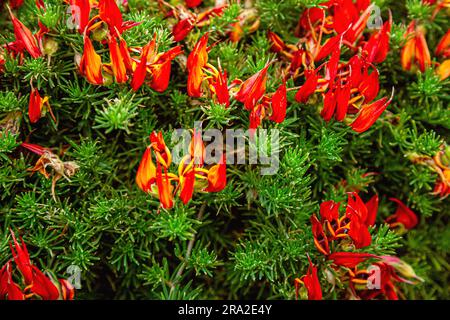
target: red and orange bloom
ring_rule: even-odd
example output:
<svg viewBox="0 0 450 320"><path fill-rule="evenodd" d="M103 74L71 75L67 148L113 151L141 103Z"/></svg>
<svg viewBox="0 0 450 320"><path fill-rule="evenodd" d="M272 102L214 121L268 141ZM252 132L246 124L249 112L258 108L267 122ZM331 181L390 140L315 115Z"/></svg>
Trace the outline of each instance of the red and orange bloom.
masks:
<svg viewBox="0 0 450 320"><path fill-rule="evenodd" d="M202 96L203 92L203 82L207 82L207 87L218 103L222 104L227 108L230 104L230 94L228 88L228 80L226 71L223 71L220 65L220 60L217 68L208 63L208 49L207 45L208 39L208 33L205 33L196 44L193 50L189 55L187 60L188 78L187 90L189 96L198 98Z"/></svg>
<svg viewBox="0 0 450 320"><path fill-rule="evenodd" d="M230 104L230 94L228 88L228 82L227 75L226 71L223 71L219 63L218 70L211 65L209 65L209 69L207 71L212 75L207 78L209 83L209 87L211 92L215 96L218 103L223 105L228 108Z"/></svg>
<svg viewBox="0 0 450 320"><path fill-rule="evenodd" d="M111 37L108 42L110 53L111 59L111 63L114 76L117 83L125 83L128 79L127 70L128 72L127 66L130 67L131 65L131 61L129 61L130 58L126 44L126 42L121 38L121 44L123 47L123 49L120 48L115 37Z"/></svg>
<svg viewBox="0 0 450 320"><path fill-rule="evenodd" d="M188 77L187 92L190 97L200 97L202 94L202 90L201 86L203 81L205 77L204 69L207 64L208 58L208 50L207 46L209 33L205 33L196 44L193 50L189 55L187 61Z"/></svg>
<svg viewBox="0 0 450 320"><path fill-rule="evenodd" d="M172 31L173 38L175 42L177 42L181 41L186 38L186 37L189 33L194 27L194 23L191 18L187 18L180 20L178 23L173 26Z"/></svg>
<svg viewBox="0 0 450 320"><path fill-rule="evenodd" d="M384 97L370 104L363 105L361 108L359 113L356 119L350 125L353 130L359 133L366 131L370 128L381 115L390 103L392 101L393 91L390 98Z"/></svg>
<svg viewBox="0 0 450 320"><path fill-rule="evenodd" d="M419 223L417 215L400 200L395 198L390 198L391 201L395 202L398 206L396 212L392 215L387 218L386 221L392 228L400 228L400 230L409 230L413 228Z"/></svg>
<svg viewBox="0 0 450 320"><path fill-rule="evenodd" d="M179 18L179 21L173 26L172 30L172 34L176 42L183 41L189 33L195 27L201 28L210 24L211 18L222 15L225 8L229 5L225 4L219 6L208 9L199 13L195 13L185 9L182 6L172 7L170 13L166 16L173 15Z"/></svg>
<svg viewBox="0 0 450 320"><path fill-rule="evenodd" d="M193 136L189 149L189 153L183 157L178 167L178 174L170 173L169 169L172 159L171 154L163 139L162 132L157 133L153 132L150 137L151 143L146 149L143 156L136 175L136 183L141 190L154 196L159 199L162 208L169 209L174 206L175 195L178 195L181 201L186 204L190 201L195 190L206 192L218 192L224 189L226 185L226 165L224 155L218 164L212 166L208 169L204 167L205 147L202 140L201 132L194 130ZM152 157L152 152L156 160L156 167L153 162Z"/></svg>
<svg viewBox="0 0 450 320"><path fill-rule="evenodd" d="M168 86L171 70L171 61L177 56L182 53L181 47L177 46L164 53L157 53L156 34L155 34L152 40L146 45L142 49L140 57L136 67L134 69L131 86L135 92L145 83L148 74L150 74L150 79L149 84L151 88L158 92L162 92L166 90Z"/></svg>
<svg viewBox="0 0 450 320"><path fill-rule="evenodd" d="M173 59L182 53L182 50L180 46L177 46L164 53L157 55L154 60L149 67L151 75L151 81L149 85L154 90L158 92L164 92L168 88L171 71L171 63Z"/></svg>
<svg viewBox="0 0 450 320"><path fill-rule="evenodd" d="M147 147L141 160L136 176L136 182L139 188L143 191L147 193L151 191L151 186L155 183L156 179L156 168L152 160L151 153L151 147Z"/></svg>
<svg viewBox="0 0 450 320"><path fill-rule="evenodd" d="M211 167L208 171L207 177L208 183L207 187L203 190L206 192L217 192L221 191L225 188L227 183L226 172L226 163L225 158L223 155L221 162Z"/></svg>
<svg viewBox="0 0 450 320"><path fill-rule="evenodd" d="M49 103L49 98L47 97L42 98L39 93L37 89L33 88L30 94L28 114L31 123L36 123L41 117L43 112L47 110L49 111L54 121L56 122L56 120L55 116L54 116Z"/></svg>
<svg viewBox="0 0 450 320"><path fill-rule="evenodd" d="M86 27L89 23L90 16L91 10L91 0L69 0L70 8L72 16L72 23L76 26L79 33L82 34L85 32Z"/></svg>
<svg viewBox="0 0 450 320"><path fill-rule="evenodd" d="M140 60L136 67L134 71L133 76L131 83L131 86L135 92L144 84L147 73L147 64L150 56L152 56L155 54L156 46L156 34L153 39L146 45L142 49L142 51L140 56Z"/></svg>
<svg viewBox="0 0 450 320"><path fill-rule="evenodd" d="M392 24L392 17L390 13L389 20L384 23L382 28L371 36L363 48L363 52L365 59L367 63L373 63L377 64L383 62L386 58L387 54L389 50L389 34L391 30Z"/></svg>
<svg viewBox="0 0 450 320"><path fill-rule="evenodd" d="M431 66L431 59L430 54L427 43L425 37L424 30L424 26L416 26L416 22L412 21L409 25L407 29L407 33L405 35L406 42L402 50L401 55L401 63L404 70L411 70L413 65L417 65L417 66L421 72L425 72L425 70Z"/></svg>
<svg viewBox="0 0 450 320"><path fill-rule="evenodd" d="M158 194L161 205L161 207L165 209L169 209L173 207L173 187L171 184L171 180L167 172L167 169L163 169L159 161L157 165L156 178L156 183L158 191ZM164 175L162 174L165 170Z"/></svg>
<svg viewBox="0 0 450 320"><path fill-rule="evenodd" d="M369 300L373 299L384 298L390 300L398 300L399 291L395 283L402 283L415 284L418 282L409 280L411 277L413 280L424 281L419 277L418 277L410 266L398 258L389 256L382 256L380 257L376 257L377 261L372 264L370 269L360 269L358 265L346 266L349 268L348 273L349 286L352 293L353 298ZM376 276L375 283L371 283L369 287L369 281L373 281L373 276Z"/></svg>
<svg viewBox="0 0 450 320"><path fill-rule="evenodd" d="M103 85L104 81L102 70L103 67L100 55L97 54L89 37L85 33L84 38L84 49L82 57L81 57L79 69L81 74L86 77L87 80L92 84L99 85Z"/></svg>
<svg viewBox="0 0 450 320"><path fill-rule="evenodd" d="M18 51L22 51L24 48L33 58L37 58L42 55L42 51L39 47L37 40L30 30L20 21L14 16L10 8L8 7L11 19L13 24L16 41L14 46L16 47Z"/></svg>
<svg viewBox="0 0 450 320"><path fill-rule="evenodd" d="M378 197L376 194L365 204L356 192L349 192L345 215L339 215L340 204L330 200L320 204L320 221L314 214L311 218L312 230L315 246L323 255L330 255L330 243L333 241L341 241L346 247L350 241L355 248L359 249L370 245L372 239L368 228L375 223L376 213L378 206Z"/></svg>
<svg viewBox="0 0 450 320"><path fill-rule="evenodd" d="M318 274L317 267L313 265L308 255L309 265L308 270L306 275L305 275L300 278L296 278L294 282L295 286L296 298L298 300L300 287L302 285L306 288L307 292L308 300L322 300L322 291L319 279L318 278Z"/></svg>
<svg viewBox="0 0 450 320"><path fill-rule="evenodd" d="M267 75L267 71L271 63L267 63L265 67L252 76L241 84L240 89L235 95L235 99L243 103L247 110L253 110L257 103L263 96L266 90Z"/></svg>
<svg viewBox="0 0 450 320"><path fill-rule="evenodd" d="M18 284L13 281L12 276L12 265L11 261L0 269L0 299L17 300L22 300L36 297L43 300L74 299L74 288L66 279L57 279L57 281L50 276L46 275L31 263L27 248L23 240L20 245L17 240L14 233L11 229L11 234L13 239L14 245L10 244L11 249L14 261L22 276L24 289Z"/></svg>

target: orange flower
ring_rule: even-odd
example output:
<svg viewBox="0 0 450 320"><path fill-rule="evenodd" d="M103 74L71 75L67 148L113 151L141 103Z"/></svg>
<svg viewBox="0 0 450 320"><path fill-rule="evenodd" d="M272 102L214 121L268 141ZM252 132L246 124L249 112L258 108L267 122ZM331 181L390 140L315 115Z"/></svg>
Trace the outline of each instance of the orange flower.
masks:
<svg viewBox="0 0 450 320"><path fill-rule="evenodd" d="M356 119L350 125L353 130L359 133L361 133L367 130L371 127L384 111L390 103L393 96L393 91L390 98L384 97L370 104L363 105Z"/></svg>
<svg viewBox="0 0 450 320"><path fill-rule="evenodd" d="M150 136L151 146L156 155L157 161L163 165L163 167L167 169L170 166L172 159L170 151L166 145L162 135L162 134L161 130L159 133L153 132Z"/></svg>
<svg viewBox="0 0 450 320"><path fill-rule="evenodd" d="M136 179L137 184L140 189L147 193L151 191L151 186L155 183L156 179L156 168L152 160L151 155L151 151L150 147L147 147L142 158L137 172Z"/></svg>
<svg viewBox="0 0 450 320"><path fill-rule="evenodd" d="M252 110L264 94L266 90L267 75L267 71L271 63L267 63L265 67L261 70L242 83L240 89L237 93L235 97L236 99L244 104L247 110Z"/></svg>
<svg viewBox="0 0 450 320"><path fill-rule="evenodd" d="M217 192L221 191L225 188L227 183L226 176L226 164L225 157L223 154L221 162L211 167L208 171L207 180L208 178L208 185L206 189L203 191L208 192Z"/></svg>
<svg viewBox="0 0 450 320"><path fill-rule="evenodd" d="M89 82L96 85L102 85L104 81L103 78L101 57L96 53L92 43L89 37L85 33L84 38L84 50L83 55L80 62L80 71L82 75L84 75Z"/></svg>
<svg viewBox="0 0 450 320"><path fill-rule="evenodd" d="M450 59L446 59L448 60L443 61L438 67L436 71L439 76L441 80L444 80L450 76Z"/></svg>
<svg viewBox="0 0 450 320"><path fill-rule="evenodd" d="M39 58L42 54L37 42L36 39L28 28L14 16L10 8L8 8L12 21L17 44L22 48L25 48L33 58Z"/></svg>
<svg viewBox="0 0 450 320"><path fill-rule="evenodd" d="M425 72L425 71L431 64L431 59L429 50L426 41L424 33L424 29L421 25L416 27L415 21L412 21L408 27L405 37L407 40L405 45L402 50L401 55L401 62L403 69L407 70L411 70L412 65L416 64L421 72Z"/></svg>
<svg viewBox="0 0 450 320"><path fill-rule="evenodd" d="M161 205L161 207L165 209L169 209L173 207L173 195L172 191L173 188L171 184L169 176L167 172L167 169L162 168L160 163L158 161L157 167L156 178L156 182L158 189L159 198ZM163 174L163 170L165 170L164 175Z"/></svg>
<svg viewBox="0 0 450 320"><path fill-rule="evenodd" d="M205 76L203 69L206 65L208 60L208 53L207 46L209 33L205 33L195 45L193 51L189 55L187 60L188 78L187 90L190 97L200 97L202 93L201 86Z"/></svg>

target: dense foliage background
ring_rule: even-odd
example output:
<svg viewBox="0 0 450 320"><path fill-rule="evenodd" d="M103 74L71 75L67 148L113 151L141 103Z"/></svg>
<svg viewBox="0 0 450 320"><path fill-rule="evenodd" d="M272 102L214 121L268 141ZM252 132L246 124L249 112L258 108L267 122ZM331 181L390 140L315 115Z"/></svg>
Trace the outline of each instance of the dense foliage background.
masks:
<svg viewBox="0 0 450 320"><path fill-rule="evenodd" d="M159 202L138 189L135 183L136 171L152 130L162 130L169 137L173 128L192 128L194 120L203 120L206 128L248 128L248 111L234 100L227 110L206 99L193 99L186 95L186 56L203 33L210 30L210 42L219 41L210 51L210 61L219 61L230 79L247 79L276 55L270 51L267 30L272 30L289 43L296 43L293 31L304 8L320 2L312 0L260 0L235 2L209 25L192 31L183 42L185 53L174 60L169 89L159 94L145 85L135 93L126 85L91 86L77 71L75 57L83 51L83 36L67 27L67 5L59 0L44 0L47 11L39 13L33 0L27 0L14 14L32 30L36 31L38 18L49 28L54 54L36 59L26 56L23 64L8 57L0 77L0 266L11 258L9 227L20 232L36 264L62 277L68 277L67 268L73 264L81 268L81 289L77 290L76 298L191 299L255 298L260 299L291 299L295 298L294 279L306 273L308 267L307 252L319 267L328 264L314 246L309 219L324 200L346 201L346 190L361 189L363 197L377 193L381 197L376 226L372 231L373 242L364 252L397 255L411 265L424 282L414 286L402 285L403 298L412 299L448 299L450 230L448 226L449 201L431 193L438 175L428 167L411 161L415 155L434 156L448 139L450 120L448 80L440 81L431 68L424 73L403 71L400 64L400 53L407 25L413 18L425 25L428 45L432 51L448 26L448 11L442 10L432 19L433 8L417 0L400 1L378 0L383 19L387 19L389 9L393 17L389 55L379 67L381 95L388 95L395 88L394 100L376 123L365 133L357 134L342 122L325 122L320 115L321 103L298 104L290 91L286 121L280 124L265 122L263 127L281 129L281 165L276 176L261 176L257 165L230 166L227 173L228 183L224 192L208 194L197 193L186 207L179 200L171 210L159 209ZM156 0L129 0L127 8L120 6L125 19L143 23L123 33L130 47L148 43L156 32L160 51L173 47L171 30L174 20L165 18ZM49 147L65 161L74 161L81 167L69 181L63 178L56 182L56 200L51 195L51 179L29 171L39 157L19 146L24 141ZM419 215L420 223L416 228L400 235L389 229L383 222L397 207L388 197L398 197ZM228 27L245 8L253 8L260 21L258 31L246 33L238 43L228 42ZM57 122L47 115L31 126L27 115L31 81L49 100ZM326 282L326 273L319 272L325 299L337 299L346 297L345 287ZM11 21L5 6L0 13L0 44L14 40ZM269 69L268 90L272 92L282 83L277 68L272 65ZM214 1L205 1L200 8L214 5ZM177 5L184 1L168 1Z"/></svg>

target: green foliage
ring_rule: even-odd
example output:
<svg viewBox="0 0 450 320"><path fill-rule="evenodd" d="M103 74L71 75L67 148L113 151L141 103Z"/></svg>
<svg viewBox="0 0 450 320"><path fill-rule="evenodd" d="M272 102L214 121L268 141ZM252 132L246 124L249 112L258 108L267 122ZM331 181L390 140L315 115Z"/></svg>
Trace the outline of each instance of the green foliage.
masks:
<svg viewBox="0 0 450 320"><path fill-rule="evenodd" d="M401 69L400 56L407 25L412 18L425 23L431 53L448 26L443 9L431 23L433 8L417 0L399 1L378 1L384 20L390 8L394 21L387 60L378 66L382 75L380 97L395 89L394 100L370 130L362 134L353 133L346 124L332 120L325 122L320 115L322 105L318 93L306 104L296 103L294 90L288 92L287 120L280 124L266 122L262 126L280 131L279 152L279 168L274 175L261 175L262 165L247 164L231 165L227 167L227 187L219 193L196 193L187 206L177 199L173 210L161 209L158 199L139 190L135 182L136 171L152 131L162 131L168 144L173 128L193 128L194 121L202 121L203 128L221 129L248 129L248 110L233 98L228 108L205 98L190 98L186 91L186 58L200 36L210 31L209 62L227 71L229 86L236 79L245 80L275 58L267 38L267 29L276 32L288 43L298 42L293 33L304 8L320 6L323 0L257 0L249 14L255 16L244 28L244 36L238 43L228 42L229 27L245 9L245 1L235 2L209 24L194 28L182 44L185 52L173 61L169 89L159 94L145 85L134 93L128 85L91 86L79 73L77 64L83 49L83 37L67 25L67 5L58 0L44 0L47 11L37 11L34 1L26 0L26 4L14 13L35 33L38 19L51 30L44 42L52 54L36 59L5 56L4 71L0 71L0 267L11 258L9 227L21 234L35 263L61 277L68 277L70 265L81 268L81 287L75 295L80 298L155 299L295 299L293 281L308 271L308 254L318 267L325 298L339 298L345 287L339 283L333 288L324 270L330 265L314 246L309 218L325 200L346 201L348 191L359 190L365 201L376 192L380 197L377 222L370 230L373 242L365 251L380 255L397 255L410 264L425 281L422 285L401 287L405 297L413 299L448 299L450 232L448 226L449 201L432 194L438 175L427 166L411 161L416 156L433 157L448 140L450 127L449 91L448 81L441 81L431 68L424 73L406 72ZM175 19L164 15L157 1L129 0L127 9L121 8L125 20L141 23L122 34L130 47L140 47L156 36L159 54L175 46L171 32ZM23 142L35 143L49 148L64 161L73 161L80 167L70 180L62 178L55 183L55 199L52 194L52 179L29 171L40 157L19 146ZM390 197L401 198L419 217L419 226L402 235L390 230L384 220L397 210ZM48 113L33 125L27 116L30 83L48 98L57 121L51 120ZM275 60L268 69L267 92L272 93L282 82L281 69L286 70L285 64ZM5 10L0 12L0 44L14 41L10 18ZM109 53L98 40L93 42L105 63L110 62ZM259 29L250 34L249 27L259 17ZM193 10L198 13L205 9L206 5ZM287 87L299 86L290 80ZM168 1L174 6L183 1Z"/></svg>

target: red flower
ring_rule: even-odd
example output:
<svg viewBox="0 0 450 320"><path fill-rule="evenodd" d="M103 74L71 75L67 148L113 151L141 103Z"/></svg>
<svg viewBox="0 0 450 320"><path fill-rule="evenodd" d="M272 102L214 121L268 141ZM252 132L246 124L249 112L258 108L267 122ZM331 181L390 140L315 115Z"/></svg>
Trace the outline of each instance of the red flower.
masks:
<svg viewBox="0 0 450 320"><path fill-rule="evenodd" d="M378 95L379 89L379 75L378 70L374 69L376 70L372 71L369 75L367 69L366 71L362 76L358 86L358 90L360 93L364 98L364 102L366 103L371 101Z"/></svg>
<svg viewBox="0 0 450 320"><path fill-rule="evenodd" d="M59 298L59 293L58 289L52 281L39 270L36 266L32 266L33 277L32 282L30 289L34 294L38 295L41 299L46 300L55 300Z"/></svg>
<svg viewBox="0 0 450 320"><path fill-rule="evenodd" d="M25 0L9 0L9 5L12 9L16 9L22 6L24 1ZM0 4L1 6L1 2Z"/></svg>
<svg viewBox="0 0 450 320"><path fill-rule="evenodd" d="M59 279L59 283L61 290L61 298L64 300L73 300L75 295L75 289L69 281L64 279Z"/></svg>
<svg viewBox="0 0 450 320"><path fill-rule="evenodd" d="M48 101L48 97L46 97L42 98L39 93L38 90L33 88L30 94L28 113L29 117L31 123L36 123L41 117L43 110L44 112L44 106L51 114L52 118L56 121L49 104Z"/></svg>
<svg viewBox="0 0 450 320"><path fill-rule="evenodd" d="M162 168L160 163L158 162L157 166L156 177L156 184L158 188L159 199L161 204L161 207L165 209L171 209L173 206L173 198L172 187L169 176L167 170ZM163 175L163 171L165 171L164 173Z"/></svg>
<svg viewBox="0 0 450 320"><path fill-rule="evenodd" d="M393 90L390 98L384 97L370 104L363 105L356 119L350 125L355 132L361 133L367 130L371 127L384 111L390 103L392 99L393 95Z"/></svg>
<svg viewBox="0 0 450 320"><path fill-rule="evenodd" d="M324 231L323 226L323 224L319 221L315 215L313 215L310 219L312 226L312 231L314 239L314 243L316 247L319 251L325 255L328 255L330 252L329 244L327 236ZM321 209L322 211L322 207L321 205Z"/></svg>
<svg viewBox="0 0 450 320"><path fill-rule="evenodd" d="M114 36L121 34L123 30L122 25L123 27L123 18L119 8L115 0L99 0L98 6L99 10L99 15L100 19L107 23L111 34Z"/></svg>
<svg viewBox="0 0 450 320"><path fill-rule="evenodd" d="M167 169L170 166L172 159L170 151L166 145L161 131L157 134L156 132L152 132L150 136L151 146L156 155L157 161L163 165L163 167Z"/></svg>
<svg viewBox="0 0 450 320"><path fill-rule="evenodd" d="M168 88L171 71L171 63L173 59L177 56L183 52L180 46L177 46L162 54L160 54L156 61L151 64L150 67L152 78L150 83L150 87L154 90L158 92L163 92Z"/></svg>
<svg viewBox="0 0 450 320"><path fill-rule="evenodd" d="M390 200L396 202L398 205L396 212L392 215L387 218L386 221L392 227L402 226L407 230L414 228L418 223L418 219L417 215L402 202L396 198L390 198Z"/></svg>
<svg viewBox="0 0 450 320"><path fill-rule="evenodd" d="M306 103L311 95L316 91L316 89L318 81L318 76L317 76L315 71L307 70L305 71L305 75L306 79L305 82L300 88L297 92L295 96L296 101L303 103Z"/></svg>
<svg viewBox="0 0 450 320"><path fill-rule="evenodd" d="M186 170L179 176L180 190L180 198L184 204L187 204L191 199L193 195L194 190L195 176L195 169L192 168L192 166L188 166Z"/></svg>
<svg viewBox="0 0 450 320"><path fill-rule="evenodd" d="M194 27L194 25L191 18L186 18L181 20L176 24L175 24L172 30L172 34L174 38L174 41L178 42L181 41L186 38L186 37L189 33Z"/></svg>
<svg viewBox="0 0 450 320"><path fill-rule="evenodd" d="M318 277L317 267L314 266L308 256L309 263L309 267L306 275L302 276L300 279L298 278L295 279L296 299L298 299L300 285L304 285L307 291L308 300L322 300L322 292L320 284Z"/></svg>
<svg viewBox="0 0 450 320"><path fill-rule="evenodd" d="M11 271L11 264L9 261L0 271L0 299L15 300L24 300L25 296L19 286L13 281Z"/></svg>
<svg viewBox="0 0 450 320"><path fill-rule="evenodd" d="M240 89L235 96L236 100L237 100L244 104L247 110L251 110L255 107L257 103L262 97L266 91L267 71L270 65L268 62L265 67L245 81L241 85Z"/></svg>
<svg viewBox="0 0 450 320"><path fill-rule="evenodd" d="M378 256L371 254L366 253L348 252L335 252L337 253L333 253L326 258L331 261L336 265L346 267L351 269L355 267L362 262L370 258L379 258Z"/></svg>
<svg viewBox="0 0 450 320"><path fill-rule="evenodd" d="M187 60L188 78L187 90L190 97L200 97L202 93L201 86L205 76L203 69L206 65L208 60L208 51L207 46L209 33L205 33L195 45L193 51L189 55Z"/></svg>
<svg viewBox="0 0 450 320"><path fill-rule="evenodd" d="M277 53L281 52L286 48L286 44L283 41L278 35L273 32L269 30L268 33L268 37L270 44L271 42L271 46L270 50Z"/></svg>
<svg viewBox="0 0 450 320"><path fill-rule="evenodd" d="M271 101L272 111L272 115L270 116L270 120L271 120L278 123L282 123L284 120L286 115L287 99L287 93L286 84L284 81L283 83L277 90L272 97Z"/></svg>
<svg viewBox="0 0 450 320"><path fill-rule="evenodd" d="M214 69L210 67L210 72L213 74L208 79L211 92L215 95L218 103L223 105L228 108L230 104L230 96L228 88L228 82L227 75L226 71L222 71L220 64L218 70Z"/></svg>
<svg viewBox="0 0 450 320"><path fill-rule="evenodd" d="M348 232L349 237L352 239L355 246L358 249L368 246L371 242L371 236L368 229L368 225L365 224L368 218L368 210L366 206L362 200L357 193L349 193L346 211L346 217L350 219L350 228Z"/></svg>
<svg viewBox="0 0 450 320"><path fill-rule="evenodd" d="M389 21L385 22L380 30L372 35L367 42L363 48L363 52L365 53L367 63L379 63L383 62L386 58L387 54L389 50L389 34L391 30L392 22L392 16L390 15Z"/></svg>
<svg viewBox="0 0 450 320"><path fill-rule="evenodd" d="M10 243L10 248L15 262L19 270L23 276L27 285L33 284L33 273L32 266L27 248L22 238L21 241L21 246L16 239L14 232L10 230L14 244L14 248Z"/></svg>
<svg viewBox="0 0 450 320"><path fill-rule="evenodd" d="M37 42L36 39L28 28L14 16L10 8L8 7L9 12L12 20L16 40L16 44L21 48L25 48L33 58L39 58L42 54Z"/></svg>
<svg viewBox="0 0 450 320"><path fill-rule="evenodd" d="M200 5L202 2L202 0L185 0L186 4L187 7L190 8L196 7Z"/></svg>
<svg viewBox="0 0 450 320"><path fill-rule="evenodd" d="M89 22L89 20L91 9L91 5L89 0L71 0L69 1L70 5L70 8L72 16L73 22L77 27L79 33L84 33L85 29Z"/></svg>
<svg viewBox="0 0 450 320"><path fill-rule="evenodd" d="M144 84L147 73L147 64L149 57L154 54L156 43L155 36L149 43L142 48L142 51L140 56L140 60L135 70L134 69L133 77L131 82L131 86L134 91L136 91Z"/></svg>

